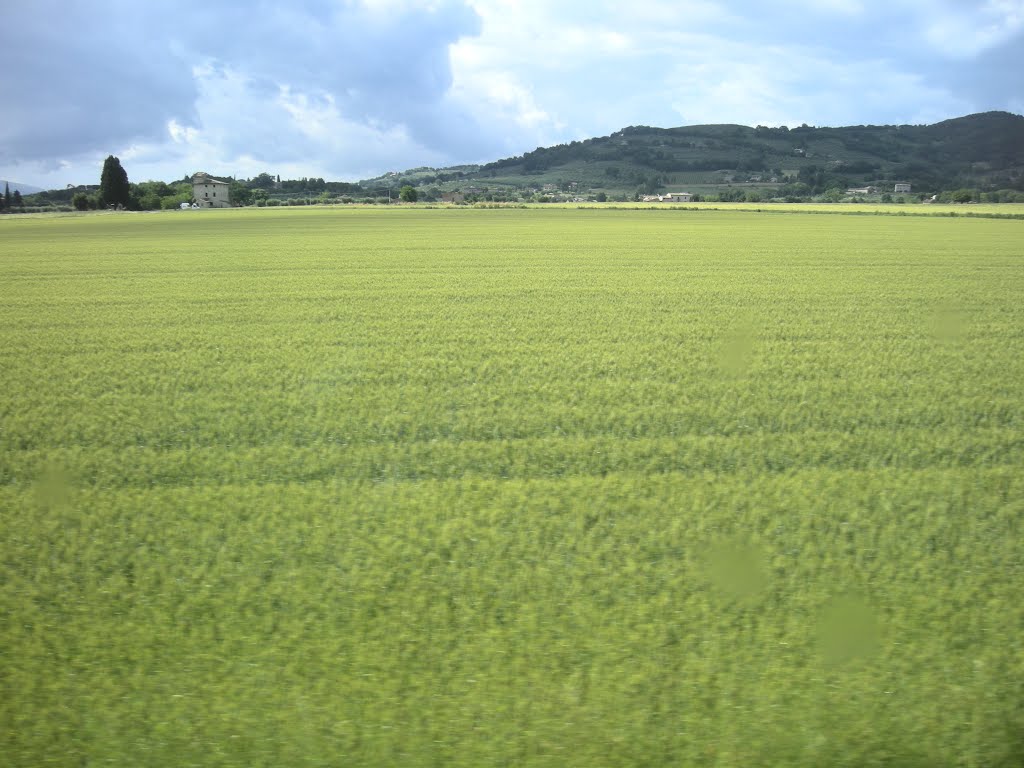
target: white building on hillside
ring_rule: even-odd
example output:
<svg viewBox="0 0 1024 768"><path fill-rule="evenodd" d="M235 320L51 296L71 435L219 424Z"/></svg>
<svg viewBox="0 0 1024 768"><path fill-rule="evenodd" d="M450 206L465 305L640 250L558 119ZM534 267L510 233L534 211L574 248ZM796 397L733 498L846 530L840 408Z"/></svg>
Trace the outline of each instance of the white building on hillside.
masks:
<svg viewBox="0 0 1024 768"><path fill-rule="evenodd" d="M230 187L229 183L212 177L204 172L198 172L192 176L193 196L200 207L218 208L231 206L229 193Z"/></svg>
<svg viewBox="0 0 1024 768"><path fill-rule="evenodd" d="M687 203L692 200L692 193L682 192L676 192L674 193L667 193L663 195L648 195L641 198L642 202L662 202Z"/></svg>

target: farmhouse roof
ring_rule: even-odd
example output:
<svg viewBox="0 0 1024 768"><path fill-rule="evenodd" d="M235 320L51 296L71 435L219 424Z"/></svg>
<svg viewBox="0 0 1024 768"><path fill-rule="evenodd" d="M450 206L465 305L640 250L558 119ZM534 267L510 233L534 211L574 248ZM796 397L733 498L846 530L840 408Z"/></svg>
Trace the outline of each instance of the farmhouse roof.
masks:
<svg viewBox="0 0 1024 768"><path fill-rule="evenodd" d="M215 178L204 172L198 172L193 175L191 180L192 184L219 184L229 186L229 182L224 181Z"/></svg>

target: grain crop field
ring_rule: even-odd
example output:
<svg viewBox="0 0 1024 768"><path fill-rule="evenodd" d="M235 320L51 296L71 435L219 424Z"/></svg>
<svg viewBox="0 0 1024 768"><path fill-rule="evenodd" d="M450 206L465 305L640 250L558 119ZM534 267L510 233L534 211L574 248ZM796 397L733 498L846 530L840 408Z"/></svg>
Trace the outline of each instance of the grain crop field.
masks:
<svg viewBox="0 0 1024 768"><path fill-rule="evenodd" d="M0 218L0 762L11 765L240 766L1020 766L1024 757L1024 221L712 211L299 208Z"/></svg>

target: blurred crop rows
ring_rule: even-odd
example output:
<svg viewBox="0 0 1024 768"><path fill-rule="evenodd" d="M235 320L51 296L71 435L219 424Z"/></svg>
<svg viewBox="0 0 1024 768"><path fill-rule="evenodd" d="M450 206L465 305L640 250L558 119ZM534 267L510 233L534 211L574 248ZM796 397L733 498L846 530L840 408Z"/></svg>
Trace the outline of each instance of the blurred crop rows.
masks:
<svg viewBox="0 0 1024 768"><path fill-rule="evenodd" d="M627 210L273 210L53 218L0 221L0 754L13 765L685 765L1016 766L1024 761L1024 268L1024 221L1004 220Z"/></svg>

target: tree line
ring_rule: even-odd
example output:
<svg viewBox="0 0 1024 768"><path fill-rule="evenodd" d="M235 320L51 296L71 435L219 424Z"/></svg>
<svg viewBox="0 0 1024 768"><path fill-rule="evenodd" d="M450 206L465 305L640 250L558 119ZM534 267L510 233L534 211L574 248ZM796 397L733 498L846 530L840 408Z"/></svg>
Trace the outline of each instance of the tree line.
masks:
<svg viewBox="0 0 1024 768"><path fill-rule="evenodd" d="M0 210L27 205L35 207L66 206L81 211L114 208L137 211L180 208L181 204L194 202L191 177L187 175L175 182L153 181L131 182L118 157L111 155L104 161L98 186L90 185L35 193L23 199L18 191L5 195L6 199L0 198ZM230 199L234 205L272 205L300 198L305 202L320 202L344 195L364 199L368 196L387 196L388 189L367 189L356 183L326 181L322 178L283 179L265 172L250 179L228 179Z"/></svg>
<svg viewBox="0 0 1024 768"><path fill-rule="evenodd" d="M8 182L5 182L5 187L3 195L0 199L0 212L7 212L24 207L24 201L20 190L15 190L12 194Z"/></svg>

